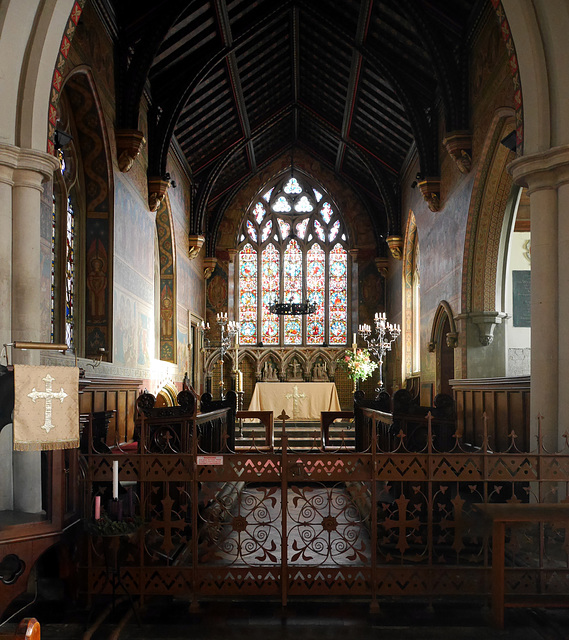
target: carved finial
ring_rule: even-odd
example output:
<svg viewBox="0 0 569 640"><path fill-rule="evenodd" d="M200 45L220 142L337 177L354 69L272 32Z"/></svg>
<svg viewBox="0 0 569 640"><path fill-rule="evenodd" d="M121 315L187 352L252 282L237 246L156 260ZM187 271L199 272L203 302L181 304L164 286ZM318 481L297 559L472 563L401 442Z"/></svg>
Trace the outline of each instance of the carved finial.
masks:
<svg viewBox="0 0 569 640"><path fill-rule="evenodd" d="M440 208L440 178L427 178L418 183L418 186L422 194L425 201L432 212L438 212Z"/></svg>
<svg viewBox="0 0 569 640"><path fill-rule="evenodd" d="M282 420L282 435L286 434L286 421L290 418L286 413L284 409L283 409L281 413L277 418L278 420Z"/></svg>
<svg viewBox="0 0 569 640"><path fill-rule="evenodd" d="M203 262L204 270L204 277L206 280L210 278L214 271L217 264L217 258L213 257L206 257Z"/></svg>
<svg viewBox="0 0 569 640"><path fill-rule="evenodd" d="M389 247L394 258L400 260L402 259L403 243L403 238L400 236L389 236L386 240Z"/></svg>
<svg viewBox="0 0 569 640"><path fill-rule="evenodd" d="M115 136L117 151L118 167L121 172L128 172L132 167L143 146L145 145L146 139L141 131L129 129L115 130Z"/></svg>
<svg viewBox="0 0 569 640"><path fill-rule="evenodd" d="M472 163L472 134L468 131L456 131L450 133L443 139L443 143L448 152L455 162L460 172L466 174L470 171Z"/></svg>
<svg viewBox="0 0 569 640"><path fill-rule="evenodd" d="M205 237L202 235L189 235L189 256L190 260L194 259L199 253L205 241Z"/></svg>
<svg viewBox="0 0 569 640"><path fill-rule="evenodd" d="M160 178L152 177L154 178L148 178L148 202L150 211L157 211L161 205L166 195L168 189L171 181Z"/></svg>

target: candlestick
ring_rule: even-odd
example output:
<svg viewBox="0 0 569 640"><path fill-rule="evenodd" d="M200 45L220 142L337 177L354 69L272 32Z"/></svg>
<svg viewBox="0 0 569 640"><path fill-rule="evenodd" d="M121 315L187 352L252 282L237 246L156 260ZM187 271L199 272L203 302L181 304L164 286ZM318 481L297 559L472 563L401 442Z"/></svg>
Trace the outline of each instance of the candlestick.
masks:
<svg viewBox="0 0 569 640"><path fill-rule="evenodd" d="M133 517L134 515L134 506L133 491L132 487L128 487L127 489L127 493L128 517Z"/></svg>
<svg viewBox="0 0 569 640"><path fill-rule="evenodd" d="M95 496L95 501L94 516L95 520L99 520L101 516L100 514L101 508L101 496L97 495L99 496Z"/></svg>
<svg viewBox="0 0 569 640"><path fill-rule="evenodd" d="M392 344L399 336L401 332L401 327L397 324L388 323L385 311L374 315L374 321L376 337L371 337L372 327L366 324L360 325L359 332L364 339L369 349L377 359L379 364L379 389L383 389L383 363L386 352L391 350Z"/></svg>
<svg viewBox="0 0 569 640"><path fill-rule="evenodd" d="M118 499L119 488L118 471L118 464L119 466L118 460L114 460L113 463L113 499Z"/></svg>

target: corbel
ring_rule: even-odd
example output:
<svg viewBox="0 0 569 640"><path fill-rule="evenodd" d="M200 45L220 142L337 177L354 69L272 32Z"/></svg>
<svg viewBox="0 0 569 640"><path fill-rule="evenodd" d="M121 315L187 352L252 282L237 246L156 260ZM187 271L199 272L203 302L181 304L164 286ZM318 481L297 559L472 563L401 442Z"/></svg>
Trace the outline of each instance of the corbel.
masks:
<svg viewBox="0 0 569 640"><path fill-rule="evenodd" d="M488 346L493 342L495 326L503 323L501 322L508 317L508 314L504 312L492 311L478 311L466 314L462 314L456 317L456 319L468 319L477 326L479 334L479 341L482 346Z"/></svg>
<svg viewBox="0 0 569 640"><path fill-rule="evenodd" d="M472 134L468 131L455 131L448 134L443 140L443 144L451 157L452 157L461 173L466 174L470 172L472 164Z"/></svg>
<svg viewBox="0 0 569 640"><path fill-rule="evenodd" d="M385 278L387 277L388 271L389 259L386 257L375 257L375 263L376 267L380 274Z"/></svg>
<svg viewBox="0 0 569 640"><path fill-rule="evenodd" d="M165 198L168 189L170 185L170 181L160 177L152 177L148 179L148 202L150 211L157 211Z"/></svg>
<svg viewBox="0 0 569 640"><path fill-rule="evenodd" d="M403 252L403 238L400 236L387 236L386 241L393 257L398 260L402 260Z"/></svg>
<svg viewBox="0 0 569 640"><path fill-rule="evenodd" d="M203 262L204 272L204 277L206 280L210 278L214 271L217 264L217 257L205 257Z"/></svg>
<svg viewBox="0 0 569 640"><path fill-rule="evenodd" d="M189 235L189 259L192 260L197 257L205 241L205 237L202 235Z"/></svg>
<svg viewBox="0 0 569 640"><path fill-rule="evenodd" d="M422 194L425 201L432 212L438 212L440 208L440 178L430 177L431 178L426 178L419 182L417 184Z"/></svg>
<svg viewBox="0 0 569 640"><path fill-rule="evenodd" d="M146 139L141 131L128 129L115 130L115 137L117 149L117 155L118 167L120 171L126 173L131 169L136 159L146 142Z"/></svg>

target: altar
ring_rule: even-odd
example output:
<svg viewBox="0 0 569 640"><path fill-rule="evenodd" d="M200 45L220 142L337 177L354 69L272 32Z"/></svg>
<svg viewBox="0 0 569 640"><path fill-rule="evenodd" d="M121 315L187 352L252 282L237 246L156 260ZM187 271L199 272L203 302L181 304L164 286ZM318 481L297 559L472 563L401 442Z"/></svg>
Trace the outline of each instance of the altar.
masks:
<svg viewBox="0 0 569 640"><path fill-rule="evenodd" d="M341 411L336 386L333 382L292 382L268 383L258 382L255 387L248 411L272 411L275 422L283 409L292 421L319 421L321 411Z"/></svg>

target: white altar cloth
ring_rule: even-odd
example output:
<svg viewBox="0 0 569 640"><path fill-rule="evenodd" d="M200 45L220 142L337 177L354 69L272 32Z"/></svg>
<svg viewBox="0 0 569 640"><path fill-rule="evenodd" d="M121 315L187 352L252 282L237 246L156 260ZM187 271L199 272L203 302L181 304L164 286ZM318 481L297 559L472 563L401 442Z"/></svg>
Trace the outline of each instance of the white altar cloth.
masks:
<svg viewBox="0 0 569 640"><path fill-rule="evenodd" d="M249 407L249 411L273 411L275 422L283 409L292 421L319 421L321 411L341 411L336 386L331 382L290 382L268 383L257 383L254 390Z"/></svg>

